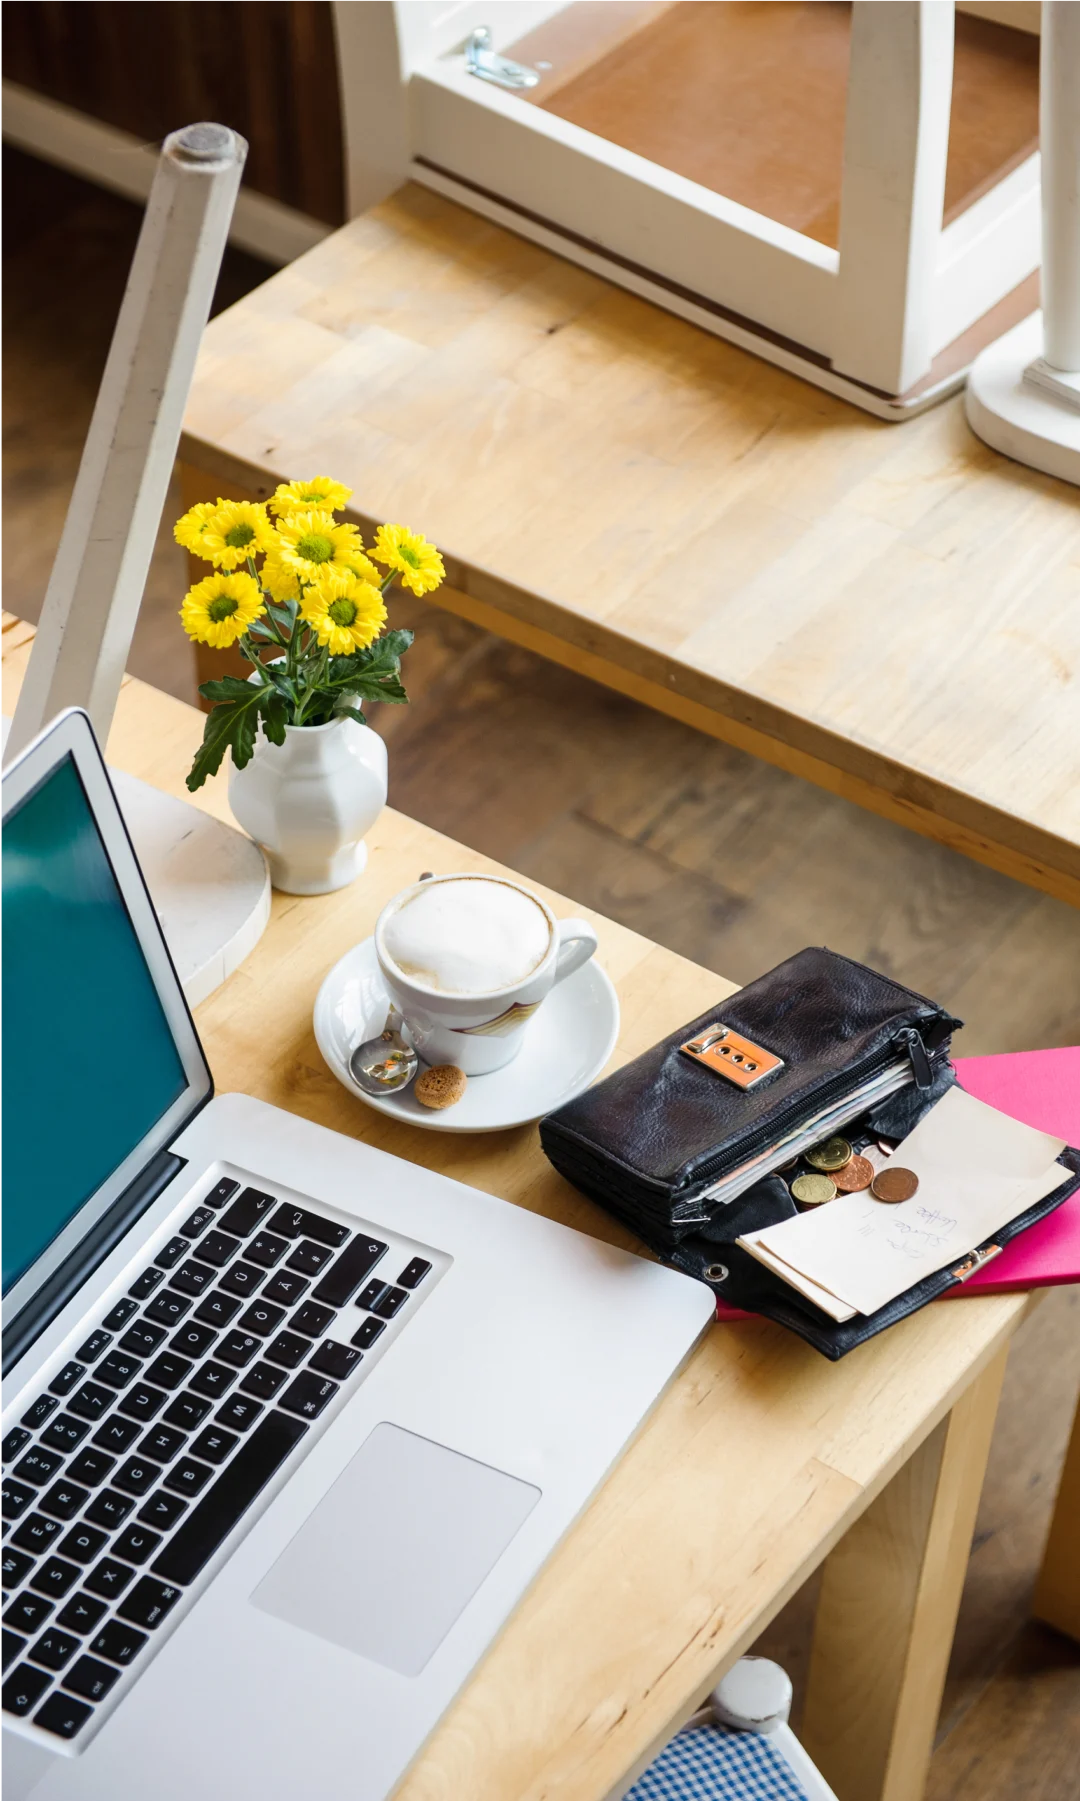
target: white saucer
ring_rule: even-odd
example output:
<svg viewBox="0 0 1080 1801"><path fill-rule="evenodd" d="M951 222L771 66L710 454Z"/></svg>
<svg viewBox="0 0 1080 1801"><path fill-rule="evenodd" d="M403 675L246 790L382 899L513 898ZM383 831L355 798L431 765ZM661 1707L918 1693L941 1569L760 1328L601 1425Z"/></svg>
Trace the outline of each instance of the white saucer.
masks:
<svg viewBox="0 0 1080 1801"><path fill-rule="evenodd" d="M599 1075L610 1057L618 1035L620 1014L617 997L610 979L593 958L552 990L527 1028L522 1049L512 1062L492 1073L470 1077L463 1100L443 1112L425 1108L413 1097L412 1086L398 1093L375 1097L362 1092L350 1076L347 1063L353 1047L382 1031L390 1004L370 936L354 947L330 970L319 991L314 1008L314 1028L318 1046L329 1068L347 1090L373 1109L425 1129L450 1132L491 1132L530 1123L578 1095Z"/></svg>

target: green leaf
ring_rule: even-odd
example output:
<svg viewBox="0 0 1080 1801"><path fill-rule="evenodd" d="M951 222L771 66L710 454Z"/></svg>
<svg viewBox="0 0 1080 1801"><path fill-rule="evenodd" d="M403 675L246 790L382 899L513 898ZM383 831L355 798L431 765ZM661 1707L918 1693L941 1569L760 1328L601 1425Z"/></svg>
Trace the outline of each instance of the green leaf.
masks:
<svg viewBox="0 0 1080 1801"><path fill-rule="evenodd" d="M260 691L259 686L244 678L233 676L226 676L221 678L201 684L198 691L202 695L215 704L240 701L257 696Z"/></svg>
<svg viewBox="0 0 1080 1801"><path fill-rule="evenodd" d="M334 717L348 717L353 719L361 725L367 726L368 722L363 712L358 709L339 703L334 710Z"/></svg>
<svg viewBox="0 0 1080 1801"><path fill-rule="evenodd" d="M285 742L286 727L289 722L289 708L283 697L276 693L272 693L261 710L263 727L267 737L272 744L280 745Z"/></svg>
<svg viewBox="0 0 1080 1801"><path fill-rule="evenodd" d="M227 749L231 749L235 766L240 770L251 760L260 710L266 706L267 690L253 683L244 682L234 677L225 677L220 681L202 684L199 691L217 703L205 722L203 742L193 761L186 785L193 793L219 768ZM219 697L210 690L230 690Z"/></svg>

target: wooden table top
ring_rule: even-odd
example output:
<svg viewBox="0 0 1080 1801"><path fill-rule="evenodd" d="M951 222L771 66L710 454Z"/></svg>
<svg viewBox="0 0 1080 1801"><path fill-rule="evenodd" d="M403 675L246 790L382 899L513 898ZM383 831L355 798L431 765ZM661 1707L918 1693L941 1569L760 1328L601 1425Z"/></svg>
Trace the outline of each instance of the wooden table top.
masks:
<svg viewBox="0 0 1080 1801"><path fill-rule="evenodd" d="M450 578L439 603L1061 897L1080 902L1080 511L1076 491L997 455L970 434L958 398L910 422L888 426L425 190L412 185L328 238L209 324L188 411L183 457L219 480L256 492L317 470L352 484L357 520L405 519L443 548Z"/></svg>
<svg viewBox="0 0 1080 1801"><path fill-rule="evenodd" d="M762 1629L1006 1342L1031 1303L1025 1295L940 1301L833 1365L784 1330L763 1321L717 1325L707 1333L603 1487L546 1567L404 1780L398 1801L600 1801L647 1761ZM386 898L426 868L497 869L497 864L388 809L368 836L370 860L363 878L336 895L307 899L275 893L271 923L256 950L195 1015L219 1091L242 1091L608 1240L633 1247L633 1239L558 1176L543 1158L534 1127L472 1138L417 1131L367 1109L341 1087L322 1062L311 1027L314 998L326 970L371 927ZM601 962L616 983L623 1011L616 1065L732 991L733 984L561 896L540 888L560 915L585 913L599 930ZM110 762L179 797L203 719L193 708L129 678L123 686L108 750ZM9 619L4 632L4 711L12 712L33 629ZM223 774L196 795L195 804L229 820Z"/></svg>

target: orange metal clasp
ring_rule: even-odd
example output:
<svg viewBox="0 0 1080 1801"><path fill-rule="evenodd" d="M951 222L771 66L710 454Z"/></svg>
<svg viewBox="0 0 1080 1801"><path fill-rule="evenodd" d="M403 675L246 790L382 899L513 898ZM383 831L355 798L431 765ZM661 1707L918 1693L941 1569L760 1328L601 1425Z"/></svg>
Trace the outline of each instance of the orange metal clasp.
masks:
<svg viewBox="0 0 1080 1801"><path fill-rule="evenodd" d="M784 1064L784 1060L718 1022L707 1027L694 1038L680 1046L681 1051L743 1089L749 1089Z"/></svg>

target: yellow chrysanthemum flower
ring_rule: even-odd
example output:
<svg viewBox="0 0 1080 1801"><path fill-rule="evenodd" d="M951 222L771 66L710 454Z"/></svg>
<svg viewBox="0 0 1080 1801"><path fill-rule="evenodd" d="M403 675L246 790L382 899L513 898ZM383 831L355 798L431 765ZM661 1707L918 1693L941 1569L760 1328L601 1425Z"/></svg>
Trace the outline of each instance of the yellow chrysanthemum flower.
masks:
<svg viewBox="0 0 1080 1801"><path fill-rule="evenodd" d="M357 526L336 523L330 513L322 510L308 510L285 515L278 519L276 561L282 568L292 570L302 581L309 582L325 567L334 566L346 569L364 559L362 541Z"/></svg>
<svg viewBox="0 0 1080 1801"><path fill-rule="evenodd" d="M277 554L270 554L265 558L260 571L261 585L276 602L283 602L299 598L302 586L301 580L296 570L285 565Z"/></svg>
<svg viewBox="0 0 1080 1801"><path fill-rule="evenodd" d="M347 655L367 647L379 634L387 618L387 611L379 590L368 581L358 579L348 570L329 566L319 572L305 591L301 606L301 616L314 632L320 644L326 646L333 655Z"/></svg>
<svg viewBox="0 0 1080 1801"><path fill-rule="evenodd" d="M376 560L398 573L403 584L418 596L434 590L445 579L445 569L439 552L426 538L401 525L386 524L379 526L371 555Z"/></svg>
<svg viewBox="0 0 1080 1801"><path fill-rule="evenodd" d="M219 649L232 645L265 610L258 584L248 573L216 573L194 585L185 597L179 612L183 626L190 638Z"/></svg>
<svg viewBox="0 0 1080 1801"><path fill-rule="evenodd" d="M178 521L173 534L182 546L224 570L233 570L255 555L273 549L275 545L274 530L263 506L253 503L219 499L216 503L198 503Z"/></svg>
<svg viewBox="0 0 1080 1801"><path fill-rule="evenodd" d="M332 513L341 510L351 497L352 490L328 477L316 476L307 481L297 481L280 484L268 503L270 510L277 515L284 515L300 510L314 509Z"/></svg>

